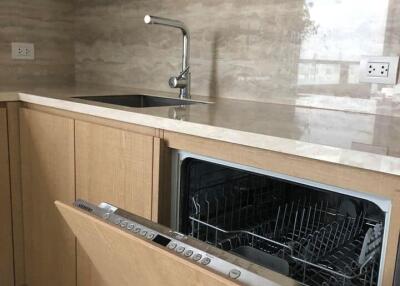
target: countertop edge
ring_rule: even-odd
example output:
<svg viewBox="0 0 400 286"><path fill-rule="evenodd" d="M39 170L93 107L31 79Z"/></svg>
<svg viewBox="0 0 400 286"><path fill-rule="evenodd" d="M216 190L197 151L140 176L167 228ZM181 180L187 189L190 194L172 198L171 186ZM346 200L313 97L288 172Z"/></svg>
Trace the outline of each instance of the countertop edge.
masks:
<svg viewBox="0 0 400 286"><path fill-rule="evenodd" d="M17 92L0 92L0 102L6 102L15 101L19 101L19 93Z"/></svg>
<svg viewBox="0 0 400 286"><path fill-rule="evenodd" d="M60 99L52 98L27 93L13 92L3 93L10 98L9 101L19 101L51 107L74 112L135 124L196 136L272 151L318 160L343 165L389 174L399 176L400 174L400 158L334 147L284 138L208 125L206 130L203 124L182 121L134 112L114 109ZM254 139L249 142L249 135Z"/></svg>

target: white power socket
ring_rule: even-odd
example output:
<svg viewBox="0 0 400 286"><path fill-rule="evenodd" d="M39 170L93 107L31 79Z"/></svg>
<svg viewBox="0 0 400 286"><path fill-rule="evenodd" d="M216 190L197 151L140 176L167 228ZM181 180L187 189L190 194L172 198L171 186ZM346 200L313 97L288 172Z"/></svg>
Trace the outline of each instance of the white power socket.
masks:
<svg viewBox="0 0 400 286"><path fill-rule="evenodd" d="M399 61L399 56L391 57L363 56L360 62L360 82L369 83L393 84L397 84Z"/></svg>
<svg viewBox="0 0 400 286"><path fill-rule="evenodd" d="M12 59L21 60L34 60L35 58L35 53L34 44L32 43L26 43L14 42L12 43L11 44L11 55Z"/></svg>

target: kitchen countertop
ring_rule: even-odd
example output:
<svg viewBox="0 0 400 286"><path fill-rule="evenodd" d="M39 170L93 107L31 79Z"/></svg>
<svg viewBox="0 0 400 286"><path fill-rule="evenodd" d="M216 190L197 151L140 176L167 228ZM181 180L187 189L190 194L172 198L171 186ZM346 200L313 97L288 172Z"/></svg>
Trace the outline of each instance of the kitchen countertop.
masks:
<svg viewBox="0 0 400 286"><path fill-rule="evenodd" d="M0 87L0 101L22 101L96 116L198 136L315 159L400 176L400 117L377 114L319 108L276 103L264 103L227 99L218 99L195 96L191 99L202 101L211 101L211 104L199 104L177 107L132 108L76 99L71 97L80 96L130 94L142 93L176 98L176 94L138 89L81 85L75 86L9 87Z"/></svg>

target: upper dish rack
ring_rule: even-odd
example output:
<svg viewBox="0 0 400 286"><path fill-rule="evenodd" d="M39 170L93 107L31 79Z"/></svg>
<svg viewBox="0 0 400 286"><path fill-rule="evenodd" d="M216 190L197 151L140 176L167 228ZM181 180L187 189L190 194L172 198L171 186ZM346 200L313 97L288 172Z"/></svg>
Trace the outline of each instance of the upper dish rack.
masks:
<svg viewBox="0 0 400 286"><path fill-rule="evenodd" d="M274 257L267 265L272 264L272 268L297 280L305 285L376 285L379 268L379 255L383 234L381 222L367 217L365 211L359 210L346 200L334 207L332 201L321 200L318 196L301 196L286 202L278 183L274 185L263 177L244 176L200 187L192 194L189 218L191 224L190 235L225 250L234 252L258 263L259 258L254 260L254 256L261 256L250 252L246 247L260 251L266 255L265 260Z"/></svg>

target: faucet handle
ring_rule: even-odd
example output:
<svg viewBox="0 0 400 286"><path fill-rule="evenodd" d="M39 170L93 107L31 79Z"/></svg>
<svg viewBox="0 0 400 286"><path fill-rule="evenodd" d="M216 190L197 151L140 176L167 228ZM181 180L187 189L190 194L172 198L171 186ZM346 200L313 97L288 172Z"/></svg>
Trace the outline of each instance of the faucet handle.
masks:
<svg viewBox="0 0 400 286"><path fill-rule="evenodd" d="M179 78L179 75L178 77L172 76L169 80L169 86L172 88L183 88L187 86L187 79L185 78Z"/></svg>
<svg viewBox="0 0 400 286"><path fill-rule="evenodd" d="M188 83L187 78L185 75L189 72L190 67L188 66L177 76L172 76L169 80L169 86L172 88L182 88L187 87Z"/></svg>

